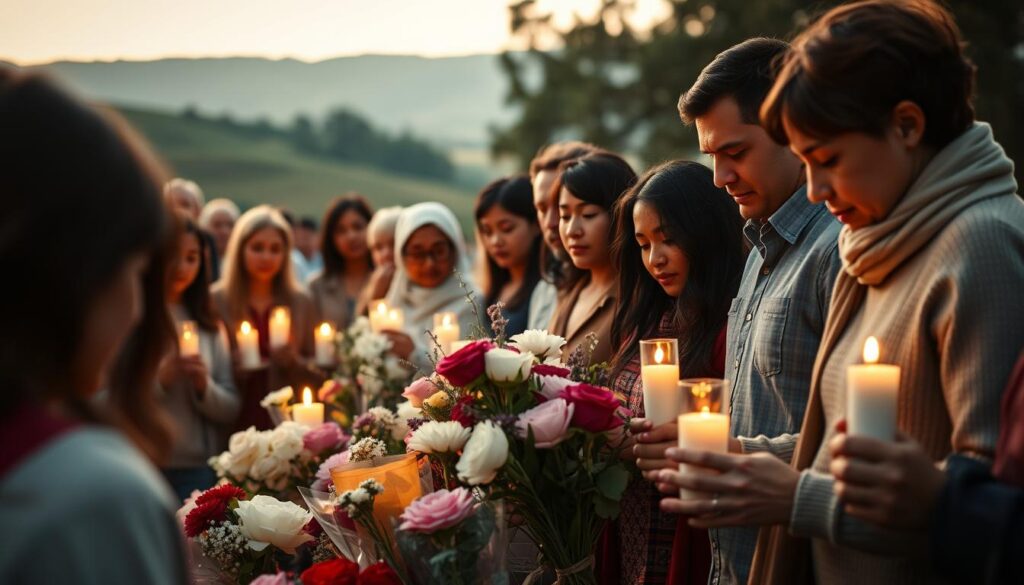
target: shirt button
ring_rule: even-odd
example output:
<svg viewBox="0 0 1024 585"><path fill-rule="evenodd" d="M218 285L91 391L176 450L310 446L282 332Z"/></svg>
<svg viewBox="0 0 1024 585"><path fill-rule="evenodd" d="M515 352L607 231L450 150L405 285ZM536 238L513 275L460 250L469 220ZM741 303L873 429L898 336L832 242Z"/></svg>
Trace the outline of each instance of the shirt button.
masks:
<svg viewBox="0 0 1024 585"><path fill-rule="evenodd" d="M751 313L747 313L745 316L745 321L751 321L752 318L752 314Z"/></svg>

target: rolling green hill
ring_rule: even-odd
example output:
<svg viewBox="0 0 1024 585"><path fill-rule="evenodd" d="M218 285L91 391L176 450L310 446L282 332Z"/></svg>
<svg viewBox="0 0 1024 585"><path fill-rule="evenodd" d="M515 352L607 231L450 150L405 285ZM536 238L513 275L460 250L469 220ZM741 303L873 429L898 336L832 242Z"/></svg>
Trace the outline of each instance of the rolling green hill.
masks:
<svg viewBox="0 0 1024 585"><path fill-rule="evenodd" d="M227 196L244 209L262 203L284 206L299 215L321 216L328 201L334 196L349 191L356 191L368 197L375 208L392 205L406 205L423 201L437 201L448 205L460 219L464 228L470 227L475 188L465 184L478 180L463 180L459 186L394 175L366 166L345 164L306 156L296 152L289 143L277 138L253 138L212 121L189 119L165 113L120 107L119 111L149 140L176 174L200 183L208 199Z"/></svg>

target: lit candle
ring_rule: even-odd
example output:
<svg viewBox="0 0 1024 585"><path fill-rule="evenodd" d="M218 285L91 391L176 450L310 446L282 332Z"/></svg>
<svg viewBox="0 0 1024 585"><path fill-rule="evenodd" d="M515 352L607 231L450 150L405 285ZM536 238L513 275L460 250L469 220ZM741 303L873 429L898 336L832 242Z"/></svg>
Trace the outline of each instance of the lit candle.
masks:
<svg viewBox="0 0 1024 585"><path fill-rule="evenodd" d="M678 416L678 447L686 449L724 453L728 453L729 433L728 416L721 412L723 396L728 385L727 380L707 379L694 379L679 382L680 394L687 399L687 412ZM679 473L710 473L710 470L679 463ZM702 498L707 496L686 489L680 488L680 499L689 500Z"/></svg>
<svg viewBox="0 0 1024 585"><path fill-rule="evenodd" d="M641 372L645 418L656 426L672 421L680 413L681 397L678 385L679 379L678 344L677 339L654 339L640 341Z"/></svg>
<svg viewBox="0 0 1024 585"><path fill-rule="evenodd" d="M306 387L303 392L303 402L300 404L294 404L291 409L292 419L295 422L311 428L316 427L322 424L324 419L324 403L312 402L312 392L310 388Z"/></svg>
<svg viewBox="0 0 1024 585"><path fill-rule="evenodd" d="M290 311L287 307L281 306L273 308L270 318L269 327L269 335L270 347L272 350L281 348L288 344L291 324Z"/></svg>
<svg viewBox="0 0 1024 585"><path fill-rule="evenodd" d="M198 356L200 352L199 345L199 338L196 321L187 320L180 323L180 341L179 345L180 355L183 358L189 358Z"/></svg>
<svg viewBox="0 0 1024 585"><path fill-rule="evenodd" d="M389 307L386 318L382 322L382 330L401 331L404 324L404 313L399 309Z"/></svg>
<svg viewBox="0 0 1024 585"><path fill-rule="evenodd" d="M314 330L315 344L315 358L318 366L327 367L333 366L335 362L334 328L330 322L323 322Z"/></svg>
<svg viewBox="0 0 1024 585"><path fill-rule="evenodd" d="M460 327L455 312L434 313L434 326L433 333L442 351L447 354L453 352L452 344L459 340L460 334Z"/></svg>
<svg viewBox="0 0 1024 585"><path fill-rule="evenodd" d="M383 330L383 321L387 316L389 308L387 304L383 299L372 301L368 315L372 332L378 333Z"/></svg>
<svg viewBox="0 0 1024 585"><path fill-rule="evenodd" d="M864 345L863 355L864 363L849 366L847 372L847 413L848 431L850 435L860 435L888 441L894 440L897 420L897 399L901 369L895 365L877 363L879 358L879 345L876 337L868 337Z"/></svg>
<svg viewBox="0 0 1024 585"><path fill-rule="evenodd" d="M236 338L239 352L241 367L247 369L259 368L261 361L259 347L259 335L257 330L253 328L248 321L242 321L239 328Z"/></svg>
<svg viewBox="0 0 1024 585"><path fill-rule="evenodd" d="M449 353L454 353L460 350L466 346L473 342L473 340L456 340L451 342L450 347L451 348Z"/></svg>

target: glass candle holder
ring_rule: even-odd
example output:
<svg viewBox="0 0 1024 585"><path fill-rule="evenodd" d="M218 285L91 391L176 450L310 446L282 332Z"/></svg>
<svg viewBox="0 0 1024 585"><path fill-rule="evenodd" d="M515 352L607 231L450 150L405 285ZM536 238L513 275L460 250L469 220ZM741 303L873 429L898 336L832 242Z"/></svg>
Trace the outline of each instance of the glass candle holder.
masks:
<svg viewBox="0 0 1024 585"><path fill-rule="evenodd" d="M651 339L640 341L641 376L643 388L644 417L656 426L672 421L680 412L681 395L678 386L679 378L678 339Z"/></svg>

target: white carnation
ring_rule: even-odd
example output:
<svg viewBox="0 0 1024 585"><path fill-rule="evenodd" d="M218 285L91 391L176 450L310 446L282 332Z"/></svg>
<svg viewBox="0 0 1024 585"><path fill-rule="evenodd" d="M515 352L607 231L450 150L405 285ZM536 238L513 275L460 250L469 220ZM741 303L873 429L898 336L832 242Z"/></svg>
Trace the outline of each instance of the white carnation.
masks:
<svg viewBox="0 0 1024 585"><path fill-rule="evenodd" d="M410 439L407 447L409 451L416 451L429 454L455 452L461 449L469 439L471 433L470 429L463 427L460 423L452 421L430 421L419 426Z"/></svg>
<svg viewBox="0 0 1024 585"><path fill-rule="evenodd" d="M510 341L521 351L531 353L541 360L554 357L558 358L561 354L561 348L566 344L566 339L543 330L531 329L510 337Z"/></svg>

